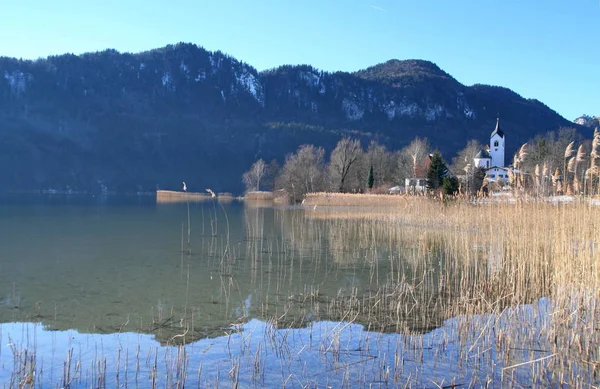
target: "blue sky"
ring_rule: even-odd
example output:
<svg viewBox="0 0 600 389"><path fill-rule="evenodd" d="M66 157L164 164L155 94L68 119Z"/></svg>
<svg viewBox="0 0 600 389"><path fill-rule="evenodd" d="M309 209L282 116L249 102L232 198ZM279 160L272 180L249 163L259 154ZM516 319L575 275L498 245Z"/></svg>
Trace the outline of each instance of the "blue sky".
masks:
<svg viewBox="0 0 600 389"><path fill-rule="evenodd" d="M179 42L192 42L211 50L221 50L262 70L285 64L310 64L324 70L354 71L391 59L426 59L434 62L465 85L480 83L505 86L528 98L537 98L570 120L584 113L600 116L600 0L277 0L175 0L171 1L139 0L57 0L49 1L22 0L3 2L0 18L0 55L32 59L69 52L75 54L112 48L122 51L137 52Z"/></svg>

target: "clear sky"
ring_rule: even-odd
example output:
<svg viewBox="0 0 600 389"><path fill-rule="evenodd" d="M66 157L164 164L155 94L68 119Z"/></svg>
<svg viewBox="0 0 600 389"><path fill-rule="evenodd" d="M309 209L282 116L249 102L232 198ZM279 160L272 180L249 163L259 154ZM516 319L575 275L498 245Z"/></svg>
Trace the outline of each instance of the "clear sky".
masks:
<svg viewBox="0 0 600 389"><path fill-rule="evenodd" d="M327 71L353 71L392 59L424 59L432 61L465 85L483 83L508 87L527 98L537 98L570 120L582 114L600 115L600 0L236 0L14 0L3 1L0 10L0 55L31 59L69 52L77 54L111 48L121 51L136 52L180 42L191 42L211 50L221 50L262 70L285 64L309 64Z"/></svg>

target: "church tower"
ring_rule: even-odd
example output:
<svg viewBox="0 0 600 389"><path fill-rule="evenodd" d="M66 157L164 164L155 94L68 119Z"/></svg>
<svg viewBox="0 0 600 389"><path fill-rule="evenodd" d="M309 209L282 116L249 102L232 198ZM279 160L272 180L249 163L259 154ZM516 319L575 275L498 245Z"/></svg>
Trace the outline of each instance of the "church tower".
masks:
<svg viewBox="0 0 600 389"><path fill-rule="evenodd" d="M490 139L490 146L489 153L491 157L491 166L504 167L505 159L505 136L499 125L499 119L498 117L495 129L492 133Z"/></svg>

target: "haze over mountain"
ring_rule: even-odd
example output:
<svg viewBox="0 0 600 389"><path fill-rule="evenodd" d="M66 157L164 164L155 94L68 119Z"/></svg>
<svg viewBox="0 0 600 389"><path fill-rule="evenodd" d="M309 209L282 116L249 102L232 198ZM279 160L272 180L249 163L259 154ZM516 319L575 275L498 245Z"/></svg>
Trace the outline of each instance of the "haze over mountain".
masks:
<svg viewBox="0 0 600 389"><path fill-rule="evenodd" d="M441 150L447 160L471 138L486 142L499 114L507 140L508 155L536 134L564 126L579 127L537 100L525 99L507 88L484 85L465 86L431 62L420 60L393 60L353 73L320 71L308 65L284 66L262 72L221 52L211 52L192 44L179 44L137 54L121 53L111 50L77 56L68 54L31 61L0 57L0 191L32 191L52 189L98 192L104 190L122 192L152 191L157 188L178 189L184 180L192 191L214 190L238 192L242 190L241 175L256 158L284 160L285 155L306 142L322 146L329 152L343 135L359 138L365 147L373 138L393 150L408 144L415 136L428 137L433 145Z"/></svg>

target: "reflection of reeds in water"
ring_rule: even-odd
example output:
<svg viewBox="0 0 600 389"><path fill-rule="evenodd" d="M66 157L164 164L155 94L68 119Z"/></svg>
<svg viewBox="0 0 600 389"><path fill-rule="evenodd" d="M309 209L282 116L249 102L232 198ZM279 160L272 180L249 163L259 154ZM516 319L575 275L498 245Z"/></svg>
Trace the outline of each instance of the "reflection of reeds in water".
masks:
<svg viewBox="0 0 600 389"><path fill-rule="evenodd" d="M234 199L233 195L230 193L225 192L223 193L218 193L216 197L219 202L224 204L231 203Z"/></svg>
<svg viewBox="0 0 600 389"><path fill-rule="evenodd" d="M348 248L343 242L372 241L375 232L398 248L392 251L403 257L396 262L397 276L389 272L396 288L407 281L402 278L403 266L408 264L424 273L423 281L431 282L434 289L422 288L414 280L409 290L420 290L419 298L414 298L414 309L392 293L380 292L395 302L402 313L412 309L416 315L434 309L442 318L463 317L463 326L458 329L460 336L502 353L506 359L506 375L522 365L509 364L511 351L517 349L534 350L545 349L547 353L529 361L540 369L538 382L546 382L543 373L559 369L561 378L552 377L549 382L576 382L579 371L595 371L599 357L600 335L595 323L600 319L598 304L600 281L598 254L600 209L581 203L557 206L540 202L480 205L457 201L445 204L419 199L414 204L410 201L399 209L373 211L306 207L305 214L311 219L328 221L339 234L351 230L348 225L372 225L371 231L349 234L347 239L334 236L338 246ZM528 318L540 325L523 334L522 317L513 311L510 318L502 317L507 307L528 305L543 296L550 296L552 313ZM504 327L496 333L496 338L480 339L472 338L489 328L496 329L500 319L504 326L516 329L513 334ZM347 308L354 305L359 319L361 311L371 315L368 304L359 305L360 295L343 302ZM496 314L486 322L475 325L477 314ZM427 269L438 273L437 277L427 278ZM377 307L386 305L385 299L377 298ZM382 311L375 317L386 317ZM540 368L537 358L544 362ZM470 346L466 355L474 350Z"/></svg>
<svg viewBox="0 0 600 389"><path fill-rule="evenodd" d="M330 375L354 374L352 384L366 387L376 381L391 386L421 387L425 386L518 387L524 384L540 387L590 387L598 381L600 330L598 245L600 237L600 209L581 204L555 205L534 202L511 204L503 203L478 205L460 201L442 203L425 199L408 199L396 207L337 209L312 205L303 210L259 209L248 204L244 207L245 239L240 245L231 245L221 230L206 238L210 261L206 268L213 269L221 284L216 302L223 306L223 323L210 328L197 324L203 313L201 306L192 300L183 311L160 306L152 315L151 330L168 344L180 344L226 332L234 347L229 348L227 369L231 387L251 378L259 381L273 374L273 362L265 355L276 355L282 367L313 349L318 360L333 360ZM315 321L335 321L330 330L318 334L319 344L295 344L292 328L313 328ZM251 347L250 335L245 336L240 325L257 316L270 323L262 339ZM344 331L357 322L372 331L400 334L391 339L369 331L354 336L361 339L356 348L344 348ZM185 371L202 370L185 362L191 355L181 353L181 362L169 364L170 377L180 377ZM293 372L300 386L324 382L331 376L316 377L301 370ZM446 380L429 381L435 369L451 365L454 373ZM250 277L252 296L241 295L241 277ZM19 364L19 376L27 379L27 361ZM344 363L344 357L353 353L362 359ZM369 368L378 372L377 380L368 381ZM232 320L240 300L244 305ZM250 272L239 272L244 265Z"/></svg>

